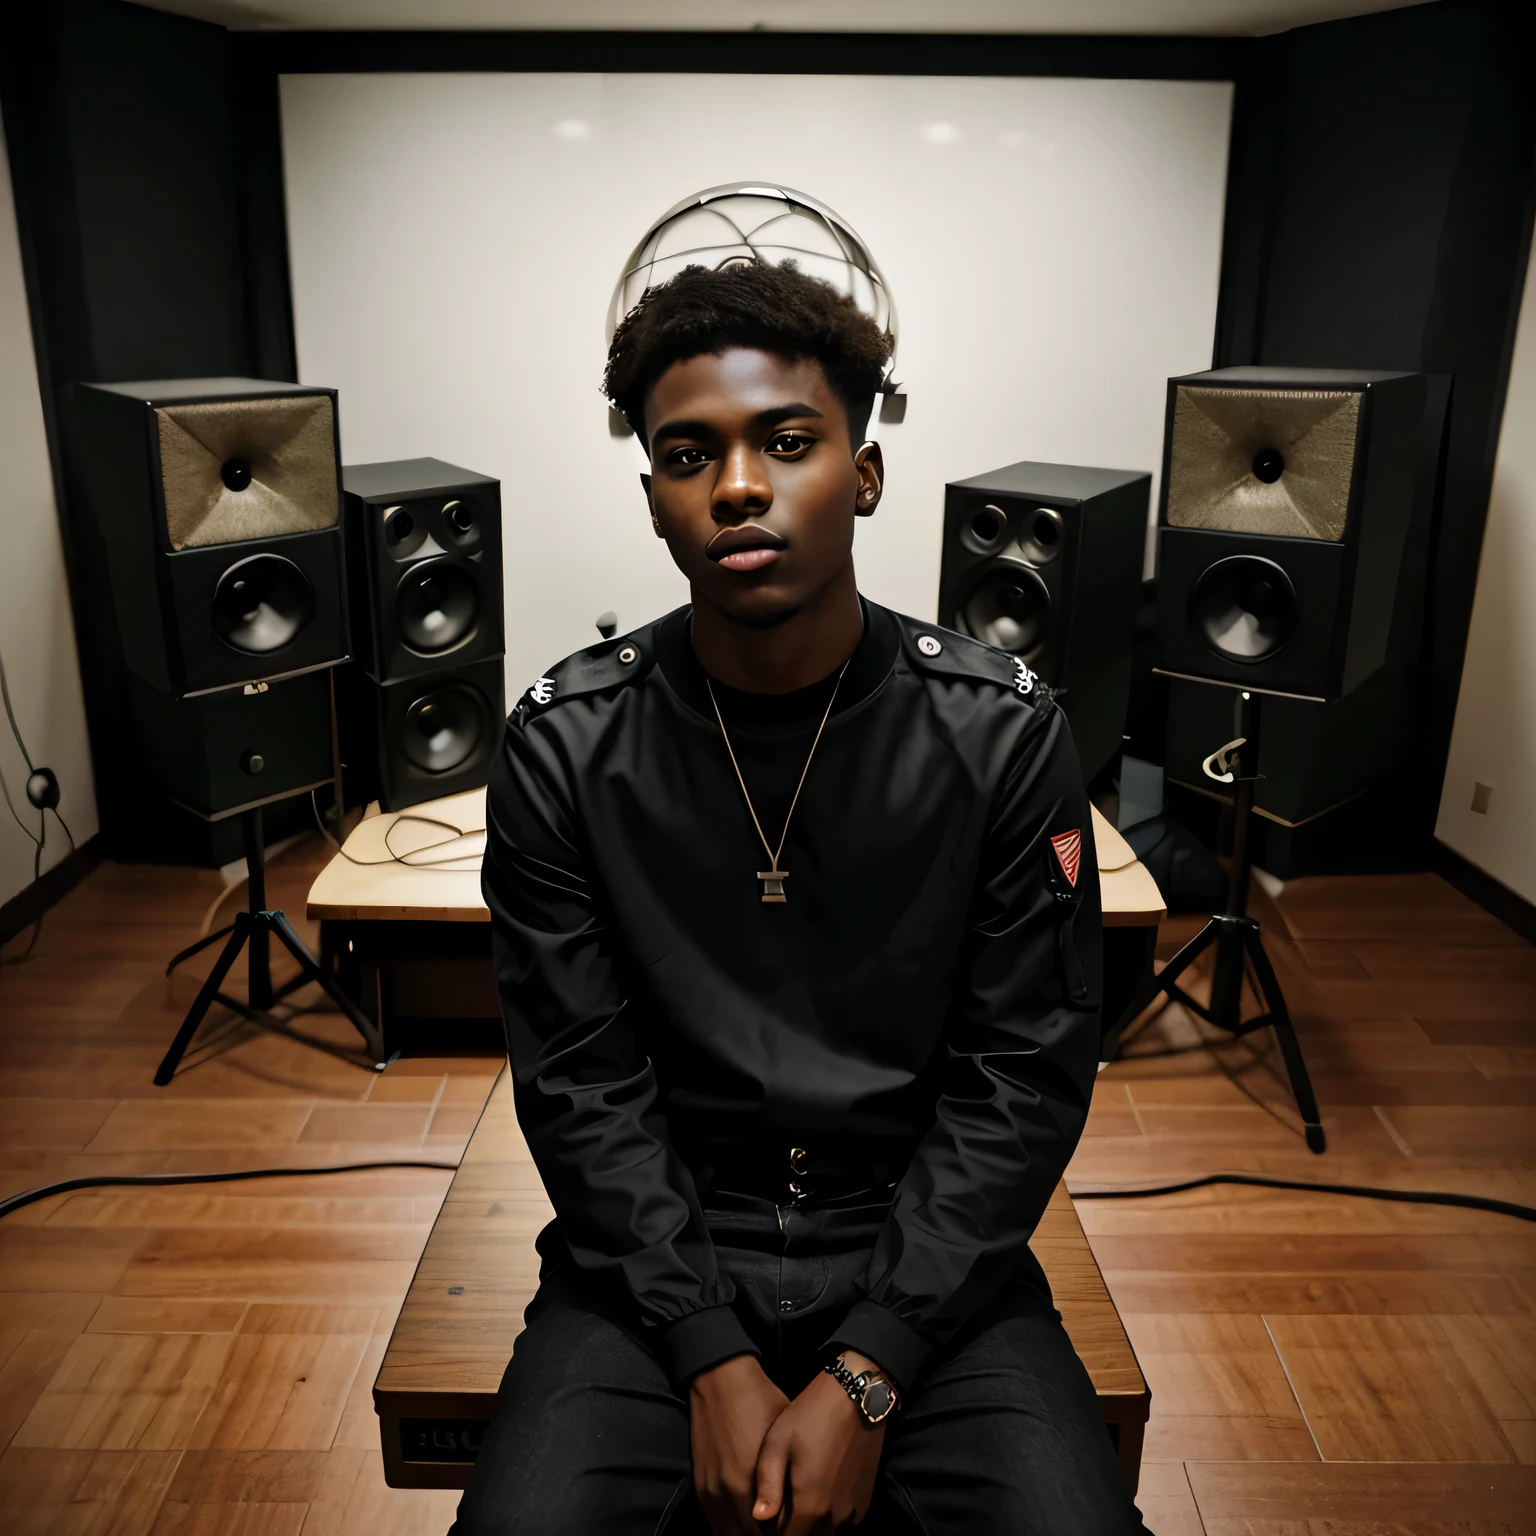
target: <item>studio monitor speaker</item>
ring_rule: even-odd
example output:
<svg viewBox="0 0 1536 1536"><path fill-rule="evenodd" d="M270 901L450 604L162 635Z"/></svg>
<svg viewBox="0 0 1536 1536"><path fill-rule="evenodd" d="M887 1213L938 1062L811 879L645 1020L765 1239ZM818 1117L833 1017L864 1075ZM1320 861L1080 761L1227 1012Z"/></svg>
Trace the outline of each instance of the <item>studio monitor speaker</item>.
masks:
<svg viewBox="0 0 1536 1536"><path fill-rule="evenodd" d="M103 542L125 660L132 674L177 699L332 665L348 655L342 560L337 412L335 391L236 377L77 386L76 423L92 518Z"/></svg>
<svg viewBox="0 0 1536 1536"><path fill-rule="evenodd" d="M349 572L354 608L354 645L364 669L378 683L450 671L503 652L502 563L499 481L431 458L347 467L343 472L346 495Z"/></svg>
<svg viewBox="0 0 1536 1536"><path fill-rule="evenodd" d="M1427 392L1423 375L1391 372L1235 367L1169 380L1162 501L1158 534L1158 637L1163 668L1176 675L1316 700L1338 699L1359 686L1385 661L1400 570L1413 507Z"/></svg>
<svg viewBox="0 0 1536 1536"><path fill-rule="evenodd" d="M499 481L431 458L354 466L344 468L353 643L358 661L339 678L342 752L350 802L376 797L387 811L484 785L504 726L502 552Z"/></svg>
<svg viewBox="0 0 1536 1536"><path fill-rule="evenodd" d="M1025 462L947 485L938 619L941 624L1017 655L1052 688L1059 690L1086 777L1092 779L1120 747L1128 700L1133 618L1140 584L1150 491L1150 474Z"/></svg>
<svg viewBox="0 0 1536 1536"><path fill-rule="evenodd" d="M1345 695L1327 700L1271 698L1266 705L1255 795L1264 868L1283 876L1360 866L1349 861L1375 857L1367 848L1384 837L1399 851L1405 844L1405 816L1424 754L1415 751L1415 733L1422 728L1422 652L1427 570L1452 380L1446 375L1425 375L1425 408L1411 451L1415 481L1393 596L1384 663ZM1164 762L1168 779L1209 795L1216 788L1202 771L1203 758L1233 736L1234 689L1175 677L1169 681ZM1319 817L1368 790L1377 808L1363 801L1313 827ZM1273 829L1275 823L1308 830L1294 835Z"/></svg>

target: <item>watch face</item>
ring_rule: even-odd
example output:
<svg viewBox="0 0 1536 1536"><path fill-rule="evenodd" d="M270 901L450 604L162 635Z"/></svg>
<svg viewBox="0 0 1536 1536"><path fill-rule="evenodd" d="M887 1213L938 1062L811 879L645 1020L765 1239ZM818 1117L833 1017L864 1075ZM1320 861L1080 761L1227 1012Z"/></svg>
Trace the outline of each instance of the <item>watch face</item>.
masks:
<svg viewBox="0 0 1536 1536"><path fill-rule="evenodd" d="M895 1394L889 1383L878 1379L867 1386L863 1395L863 1409L866 1416L871 1422L878 1422L887 1417L895 1405Z"/></svg>

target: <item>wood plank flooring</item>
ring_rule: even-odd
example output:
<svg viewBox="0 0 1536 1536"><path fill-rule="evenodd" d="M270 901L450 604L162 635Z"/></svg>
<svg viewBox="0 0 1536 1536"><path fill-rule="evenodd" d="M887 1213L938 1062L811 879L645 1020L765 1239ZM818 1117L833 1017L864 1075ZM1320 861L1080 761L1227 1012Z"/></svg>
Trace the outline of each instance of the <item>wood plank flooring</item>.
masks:
<svg viewBox="0 0 1536 1536"><path fill-rule="evenodd" d="M228 1536L413 1536L447 1530L458 1495L385 1487L370 1392L390 1329L451 1176L447 1172L396 1170L223 1185L79 1191L25 1208L0 1225L0 1528L17 1536ZM150 1079L209 962L165 980L163 962L192 937L221 884L213 872L105 865L49 915L35 959L0 971L0 1193L85 1174L295 1166L403 1158L456 1162L501 1062L488 1055L399 1060L380 1075L216 1015L179 1077L162 1091ZM296 915L323 856L317 842L289 849L268 867L269 899ZM295 1023L338 1044L352 1043L335 1015L315 1014Z"/></svg>
<svg viewBox="0 0 1536 1536"><path fill-rule="evenodd" d="M445 1172L398 1170L218 1186L80 1191L34 1205L0 1222L0 1526L21 1536L186 1536L230 1532L314 1536L438 1536L451 1521L455 1494L385 1487L370 1393L386 1339L449 1178ZM1154 1390L1140 1501L1156 1536L1431 1536L1536 1532L1536 1228L1484 1213L1258 1190L1218 1189L1147 1201L1079 1201L1078 1210ZM1295 882L1259 911L1314 1074L1331 1150L1311 1157L1267 1038L1118 1063L1104 1071L1069 1183L1148 1182L1225 1168L1388 1185L1475 1191L1536 1204L1536 952L1433 876ZM191 938L220 885L212 872L105 866L50 914L36 958L0 971L0 1192L94 1172L179 1171L459 1156L500 1063L484 1055L401 1060L377 1077L321 1053L216 1018L178 1080L157 1091L150 1076L200 978L196 963L168 983L163 960ZM287 850L269 869L271 898L295 915L323 854L309 843ZM1133 1043L1137 1053L1196 1041L1196 1025L1171 1008ZM336 1016L315 1014L300 1023L344 1044ZM1165 956L1197 925L1179 918L1164 926Z"/></svg>
<svg viewBox="0 0 1536 1536"><path fill-rule="evenodd" d="M1154 1394L1142 1478L1146 1519L1158 1536L1433 1536L1536 1532L1536 1228L1496 1214L1288 1192L1218 1188L1144 1201L1079 1201L1078 1210ZM1068 1175L1069 1187L1151 1182L1228 1169L1392 1187L1467 1191L1536 1205L1536 951L1433 876L1296 881L1258 908L1321 1102L1329 1152L1311 1156L1268 1035L1180 1055L1152 1055L1211 1035L1179 1008L1166 1009L1099 1078L1089 1128ZM1173 918L1160 935L1159 956L1167 958L1199 923Z"/></svg>

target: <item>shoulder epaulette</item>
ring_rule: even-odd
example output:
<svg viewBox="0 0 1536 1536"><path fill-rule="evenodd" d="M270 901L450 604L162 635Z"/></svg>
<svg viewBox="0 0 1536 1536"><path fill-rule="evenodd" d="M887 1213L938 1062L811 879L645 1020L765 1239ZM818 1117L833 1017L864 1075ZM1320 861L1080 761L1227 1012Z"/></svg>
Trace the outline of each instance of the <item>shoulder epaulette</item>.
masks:
<svg viewBox="0 0 1536 1536"><path fill-rule="evenodd" d="M1043 707L1053 700L1052 692L1020 657L954 631L899 615L904 654L915 669L922 673L943 677L957 677L992 682L1012 691L1037 707Z"/></svg>
<svg viewBox="0 0 1536 1536"><path fill-rule="evenodd" d="M655 625L649 625L629 635L607 640L569 656L531 684L514 705L514 714L521 719L540 714L570 699L631 685L648 674L655 661Z"/></svg>

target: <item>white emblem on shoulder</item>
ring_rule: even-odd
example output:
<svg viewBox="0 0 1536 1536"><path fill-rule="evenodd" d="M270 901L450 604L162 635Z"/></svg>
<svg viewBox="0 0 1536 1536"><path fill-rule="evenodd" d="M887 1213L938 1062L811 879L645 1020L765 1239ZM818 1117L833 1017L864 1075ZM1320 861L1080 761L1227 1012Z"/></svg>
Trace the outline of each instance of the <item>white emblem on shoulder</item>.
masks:
<svg viewBox="0 0 1536 1536"><path fill-rule="evenodd" d="M527 691L532 700L540 705L547 704L555 696L555 680L547 676L539 678Z"/></svg>
<svg viewBox="0 0 1536 1536"><path fill-rule="evenodd" d="M1021 659L1016 657L1014 661L1016 672L1014 683L1016 690L1022 695L1028 695L1033 692L1037 681L1036 677Z"/></svg>

